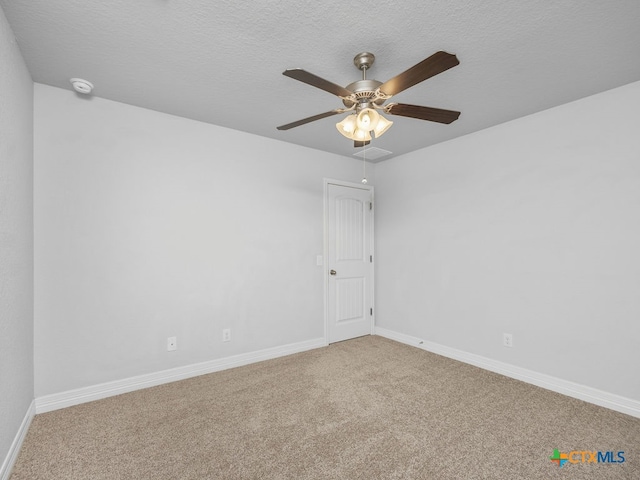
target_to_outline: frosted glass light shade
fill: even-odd
[[[354,132],[351,138],[352,140],[357,141],[370,141],[372,138],[369,131],[357,128]]]
[[[364,108],[358,113],[356,122],[359,129],[369,131],[374,130],[379,120],[380,115],[374,109],[368,108]]]
[[[376,138],[378,138],[388,130],[393,124],[393,122],[388,120],[384,117],[381,115],[379,115],[379,119],[374,129],[374,134]]]
[[[356,124],[356,114],[351,114],[346,117],[340,122],[336,123],[336,127],[341,134],[347,138],[352,139],[353,134],[357,127]]]

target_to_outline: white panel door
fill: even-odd
[[[326,266],[328,270],[328,342],[332,343],[372,333],[373,282],[372,253],[372,224],[371,193],[370,189],[331,184],[327,185],[327,222],[328,260]]]

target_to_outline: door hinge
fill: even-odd
[[[373,206],[372,202],[369,202],[370,208],[371,211],[373,207]]]
[[[372,255],[370,255],[370,262],[371,264],[373,260],[372,259]]]
[[[371,317],[373,314],[373,310],[374,309],[370,308],[370,313]]]

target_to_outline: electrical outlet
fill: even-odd
[[[227,342],[231,340],[231,329],[226,328],[228,329],[223,329],[222,334],[222,340],[223,342]]]
[[[504,333],[503,336],[503,345],[506,347],[513,347],[513,338],[512,334],[506,333]]]
[[[170,351],[175,351],[177,348],[177,338],[175,337],[168,337],[167,342],[167,350]]]

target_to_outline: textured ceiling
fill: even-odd
[[[394,126],[371,145],[393,152],[382,160],[632,82],[640,80],[640,1],[537,0],[352,2],[293,0],[266,0],[250,2],[223,0],[28,0],[0,0],[2,7],[12,27],[34,81],[70,90],[70,77],[85,78],[96,85],[93,95],[348,156],[355,154],[352,142],[339,135],[334,126],[343,116],[330,117],[287,131],[277,131],[276,126],[343,106],[338,97],[281,75],[283,69],[299,67],[343,86],[361,78],[351,59],[359,52],[371,51],[377,60],[367,76],[384,82],[440,49],[458,55],[460,65],[396,95],[394,101],[462,111],[461,119],[449,125],[393,116]]]

